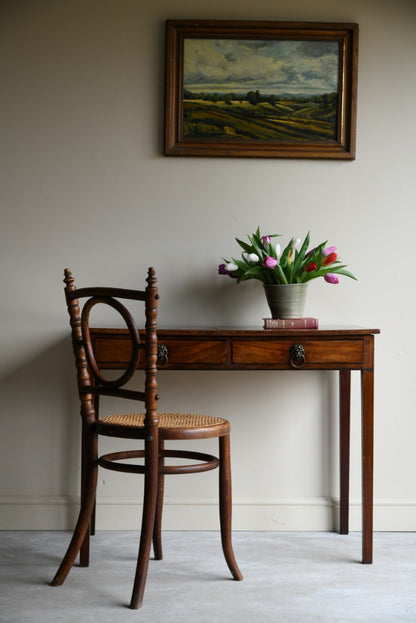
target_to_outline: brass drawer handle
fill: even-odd
[[[306,359],[305,354],[305,347],[301,344],[293,344],[290,349],[290,364],[293,368],[298,369],[303,367],[305,363]]]
[[[168,363],[168,347],[164,344],[158,344],[157,349],[157,362],[159,366],[163,367],[167,365]]]

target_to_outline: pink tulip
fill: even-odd
[[[324,277],[325,281],[332,284],[337,284],[339,283],[339,279],[338,278],[335,274],[331,273],[327,273]]]
[[[270,256],[268,256],[264,259],[263,264],[263,266],[270,269],[274,269],[278,263],[278,261],[274,258]]]
[[[324,256],[326,256],[336,252],[336,246],[330,246],[332,247],[325,248],[322,252]]]

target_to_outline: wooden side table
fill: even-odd
[[[231,328],[214,328],[166,329],[158,329],[158,345],[159,367],[171,370],[291,370],[295,373],[300,370],[338,370],[340,378],[339,390],[340,440],[340,534],[348,534],[349,526],[350,402],[351,371],[360,371],[362,396],[362,544],[362,562],[368,564],[373,562],[373,440],[374,416],[374,336],[379,333],[379,329],[349,328],[332,328],[315,330],[295,329],[274,330]],[[129,343],[127,330],[106,328],[92,330],[92,339],[95,344],[97,361],[102,368],[114,369],[122,367],[129,359]]]

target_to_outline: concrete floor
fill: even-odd
[[[148,580],[143,608],[136,611],[128,610],[137,549],[137,534],[132,532],[99,532],[93,538],[91,567],[87,568],[74,567],[62,587],[53,588],[48,585],[56,570],[69,539],[68,532],[0,532],[0,623],[88,623],[129,623],[135,621],[162,623],[394,623],[416,622],[416,533],[375,533],[374,538],[374,565],[360,564],[361,534],[356,532],[344,537],[333,533],[284,533],[234,532],[234,547],[237,559],[245,578],[242,583],[231,580],[221,554],[219,534],[212,532],[164,532],[164,561],[150,561]]]

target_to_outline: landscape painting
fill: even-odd
[[[254,140],[309,141],[337,140],[339,58],[339,43],[331,41],[286,41],[264,40],[190,39],[184,40],[183,88],[183,138]]]
[[[353,158],[357,34],[355,25],[308,24],[249,22],[196,22],[173,20],[167,24],[167,80],[166,155],[198,155],[294,157],[339,157]]]

